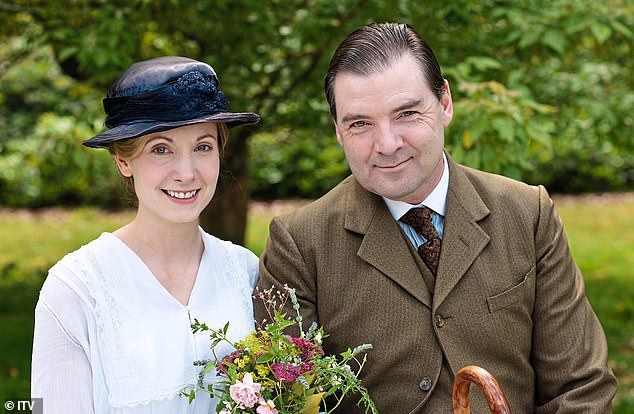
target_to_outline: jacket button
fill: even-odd
[[[432,387],[432,381],[429,377],[425,377],[420,381],[419,386],[422,391],[429,391]]]
[[[444,319],[441,314],[437,314],[435,317],[435,323],[436,327],[441,328],[444,326]]]

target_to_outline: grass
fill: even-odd
[[[30,358],[33,324],[33,310],[38,291],[49,267],[66,253],[73,250],[95,238],[103,231],[112,231],[134,217],[132,212],[108,213],[88,208],[66,210],[56,209],[39,212],[0,210],[0,254],[0,324],[2,331],[0,338],[0,397],[23,397],[29,394]],[[604,327],[610,348],[610,363],[619,381],[619,390],[613,411],[618,414],[629,414],[634,412],[634,196],[629,194],[616,197],[572,197],[555,198],[567,232],[573,255],[585,277],[588,297]],[[263,204],[259,203],[251,208],[247,228],[246,245],[258,255],[264,249],[270,218],[290,207],[279,203]]]
[[[634,413],[634,196],[630,194],[625,197],[595,196],[578,199],[567,197],[557,201],[558,210],[562,218],[574,258],[583,272],[586,283],[586,293],[605,331],[609,347],[610,364],[617,377],[619,385],[615,413]]]

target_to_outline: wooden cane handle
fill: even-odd
[[[510,414],[507,401],[499,385],[493,376],[488,372],[482,368],[475,366],[466,366],[459,371],[453,383],[452,397],[454,410],[454,414],[470,414],[469,393],[470,384],[473,383],[478,386],[486,398],[492,414]]]

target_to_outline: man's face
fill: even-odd
[[[415,58],[409,54],[404,54],[389,69],[364,76],[345,72],[337,74],[334,85],[335,100],[337,117],[335,125],[338,140],[344,151],[352,173],[363,187],[372,192],[390,199],[408,202],[413,204],[422,202],[434,188],[442,176],[443,164],[444,128],[448,126],[452,118],[453,110],[449,87],[447,83],[440,102],[428,85]]]

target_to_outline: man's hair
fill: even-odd
[[[444,81],[439,64],[432,50],[419,34],[410,25],[399,23],[373,23],[355,30],[344,39],[333,54],[325,79],[325,92],[332,116],[336,121],[336,112],[334,90],[334,86],[336,75],[343,72],[366,76],[388,69],[402,56],[409,52],[417,60],[429,87],[439,100],[444,92]]]

